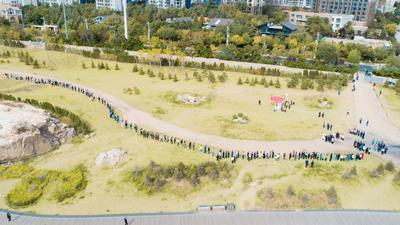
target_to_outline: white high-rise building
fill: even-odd
[[[123,3],[122,5],[122,0],[96,0],[96,9],[104,8],[108,8],[115,11],[122,11]]]
[[[3,4],[9,4],[13,6],[14,7],[19,7],[29,5],[33,5],[37,6],[38,4],[38,0],[0,0],[0,3]]]
[[[313,7],[313,0],[265,0],[265,4],[268,5],[278,6],[283,7],[295,7],[293,6],[310,9]]]

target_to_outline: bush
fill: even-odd
[[[243,177],[242,182],[244,185],[250,184],[253,180],[252,175],[249,173],[245,173]]]
[[[83,61],[82,63],[82,69],[86,69],[87,68],[85,63]]]
[[[281,88],[281,85],[279,79],[276,79],[276,81],[274,85],[275,88]]]
[[[200,178],[208,178],[214,180],[221,178],[230,178],[231,174],[231,166],[225,163],[207,162],[196,165],[186,165],[182,163],[175,164],[171,165],[161,165],[151,162],[147,166],[141,169],[136,168],[131,174],[130,177],[133,183],[137,186],[138,190],[151,194],[157,191],[162,191],[166,184],[174,180],[178,182],[185,180],[191,183],[192,187],[200,184]]]
[[[115,70],[120,70],[120,68],[117,62],[115,65],[115,69],[114,67]]]
[[[331,186],[326,192],[327,200],[329,205],[334,205],[338,204],[338,199],[337,192],[334,186]]]
[[[134,65],[132,71],[133,72],[135,73],[139,71],[138,67],[136,66],[138,65]]]
[[[287,197],[291,198],[291,197],[295,196],[295,192],[292,186],[293,185],[289,185],[286,191],[286,193]]]
[[[84,166],[80,165],[71,171],[63,172],[60,173],[57,178],[55,182],[55,187],[53,195],[56,199],[57,201],[61,202],[68,198],[75,196],[76,193],[85,188],[87,183],[85,177],[86,169]]]
[[[390,172],[393,172],[395,169],[395,167],[392,161],[390,161],[386,163],[384,168],[386,168],[384,169]]]
[[[25,175],[31,173],[29,172],[33,171],[33,168],[27,165],[21,164],[19,165],[14,165],[7,167],[0,167],[3,170],[0,170],[0,178],[7,179],[11,179],[20,178]]]
[[[242,78],[241,80],[240,76],[237,82],[237,85],[243,85]]]
[[[358,175],[356,166],[353,166],[350,170],[345,172],[342,177],[344,178],[342,179],[349,179],[353,177]]]
[[[393,180],[394,184],[399,185],[400,185],[400,170],[395,176]]]
[[[21,207],[25,207],[36,203],[42,195],[44,189],[47,185],[49,181],[49,172],[41,170],[37,170],[22,178],[22,180],[7,194],[6,198],[7,204],[11,207],[16,208]]]

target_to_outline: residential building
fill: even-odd
[[[9,20],[17,20],[22,17],[22,10],[17,7],[15,7],[10,4],[0,4],[0,17],[3,17]]]
[[[349,22],[353,21],[354,17],[353,15],[341,14],[318,13],[303,11],[288,11],[289,19],[290,22],[298,26],[305,26],[307,22],[307,19],[310,17],[319,16],[317,17],[327,18],[330,24],[331,24],[332,30],[336,32],[337,31],[342,28]]]
[[[217,18],[213,18],[208,21],[209,22],[204,23],[203,29],[210,29],[215,28],[221,26],[228,26],[233,23],[233,19]]]
[[[289,36],[292,33],[297,30],[297,26],[292,23],[288,22],[285,22],[280,25],[276,25],[272,23],[267,23],[257,26],[257,29],[262,36],[269,35],[275,35],[279,33],[280,33],[285,36]]]
[[[108,8],[115,11],[122,11],[122,0],[96,0],[96,9],[104,8]]]
[[[377,48],[391,48],[391,42],[386,40],[370,39],[365,38],[361,36],[355,36],[354,39],[347,39],[333,38],[327,37],[322,41],[339,44],[340,43],[346,44],[350,43],[364,45],[368,47]]]
[[[172,18],[166,18],[166,22],[169,23],[181,22],[185,22],[192,23],[193,22],[193,18],[189,17],[176,17]]]
[[[51,6],[54,5],[60,5],[64,4],[67,5],[71,5],[75,3],[80,3],[80,1],[78,0],[39,0],[40,3]]]
[[[383,13],[390,12],[394,12],[395,8],[394,5],[396,2],[400,2],[400,0],[386,0],[384,1],[380,1],[377,3],[376,10],[381,11]]]
[[[265,5],[265,0],[247,0],[246,2],[248,7],[248,11],[254,14],[261,14],[262,7]]]
[[[153,5],[157,7],[158,8],[162,8],[167,9],[165,8],[170,8],[171,4],[171,0],[147,0],[146,3],[146,4],[151,5]]]
[[[372,20],[375,12],[376,0],[315,0],[313,6],[315,12],[323,13],[342,14],[354,15],[354,20],[359,21],[367,21]]]
[[[298,7],[304,8],[307,9],[312,9],[313,5],[313,0],[265,0],[265,4],[267,5],[271,5],[285,8]]]

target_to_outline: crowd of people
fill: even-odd
[[[382,141],[384,140],[377,140],[373,139],[372,142],[372,148],[376,151],[382,154],[386,154],[388,150],[388,149],[387,145]]]
[[[355,135],[363,139],[365,138],[365,131],[360,130],[360,129],[353,128],[349,130],[349,133],[353,135]]]
[[[107,107],[109,118],[120,124],[126,129],[131,129],[139,135],[143,137],[162,142],[174,144],[195,151],[197,147],[200,152],[211,155],[212,157],[216,157],[217,160],[230,159],[233,164],[238,159],[246,159],[249,161],[257,159],[273,159],[277,160],[281,159],[286,160],[307,160],[332,161],[339,161],[360,160],[364,160],[364,153],[352,153],[348,154],[338,153],[331,153],[309,152],[304,151],[300,152],[293,151],[288,154],[286,153],[276,153],[273,151],[241,151],[225,150],[197,143],[161,133],[145,129],[125,119],[115,111],[113,106],[103,97],[99,96],[95,96],[93,92],[87,88],[83,88],[73,84],[65,82],[61,82],[54,79],[46,78],[47,79],[26,75],[19,75],[11,73],[3,73],[4,77],[19,80],[23,80],[42,85],[48,84],[54,86],[65,88],[85,95],[93,101],[97,101]],[[335,139],[335,135],[328,135],[331,141]],[[295,104],[291,101],[288,105],[289,108]],[[341,135],[336,134],[336,139]]]

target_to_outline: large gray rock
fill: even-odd
[[[25,159],[48,152],[70,139],[75,133],[74,128],[69,128],[66,124],[62,123],[57,119],[50,117],[50,114],[41,109],[35,108],[30,105],[22,103],[6,101],[0,101],[0,163]]]

